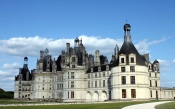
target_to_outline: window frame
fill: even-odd
[[[125,58],[123,56],[121,59],[121,63],[125,63]]]
[[[136,98],[136,89],[131,89],[131,98]]]
[[[121,67],[121,72],[126,72],[126,71],[125,67]]]
[[[121,84],[124,85],[126,84],[126,76],[121,76]]]
[[[136,84],[135,81],[135,76],[130,76],[130,84]]]
[[[122,89],[122,98],[126,98],[127,97],[126,93],[126,89]]]
[[[130,66],[130,72],[135,72],[135,66]]]

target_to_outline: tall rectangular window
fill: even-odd
[[[150,87],[152,87],[152,81],[150,79]]]
[[[152,89],[150,92],[150,96],[152,99]]]
[[[91,88],[93,88],[93,81],[91,81]]]
[[[121,72],[125,72],[125,67],[121,67]]]
[[[95,88],[97,88],[97,81],[95,81]]]
[[[121,63],[124,63],[124,58],[121,58]]]
[[[130,72],[135,72],[135,66],[130,66]]]
[[[95,73],[95,78],[97,78],[97,73]]]
[[[157,87],[157,81],[155,81],[155,87]]]
[[[71,72],[71,79],[74,79],[74,72]]]
[[[130,76],[130,80],[131,84],[135,84],[135,76]]]
[[[126,98],[126,89],[122,89],[122,98]]]
[[[68,82],[68,89],[69,87],[69,80]]]
[[[103,77],[105,77],[105,72],[103,72]]]
[[[103,87],[105,87],[105,80],[103,80]]]
[[[90,88],[90,81],[88,81],[88,88]]]
[[[126,84],[126,76],[122,76],[121,78],[122,82],[122,84]]]
[[[131,98],[136,98],[136,89],[131,89]]]
[[[68,92],[68,99],[69,97],[69,90]]]
[[[134,63],[134,57],[131,57],[131,63]]]
[[[101,72],[99,72],[99,77],[101,77]]]
[[[71,91],[71,98],[74,98],[74,91]]]
[[[74,81],[71,81],[71,88],[74,88]]]
[[[69,71],[68,73],[68,80],[69,78]]]

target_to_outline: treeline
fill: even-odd
[[[12,91],[4,91],[4,90],[0,88],[0,98],[14,98],[14,92]]]

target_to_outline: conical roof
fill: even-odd
[[[129,34],[125,34],[124,42],[119,52],[119,56],[121,54],[125,54],[126,56],[126,63],[129,64],[129,54],[133,54],[132,53],[136,55],[136,64],[139,65],[146,65],[146,58],[145,60],[144,56],[140,55],[139,53],[133,44],[131,39],[131,35]],[[129,28],[130,31],[131,26],[129,24],[125,24],[124,27],[125,32],[127,29],[125,28]]]

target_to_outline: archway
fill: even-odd
[[[93,101],[99,101],[99,95],[97,91],[95,91],[93,95]]]
[[[107,92],[106,91],[102,91],[101,96],[101,101],[103,101],[107,100]]]
[[[86,94],[86,101],[88,102],[92,101],[92,96],[90,92],[88,91]]]

